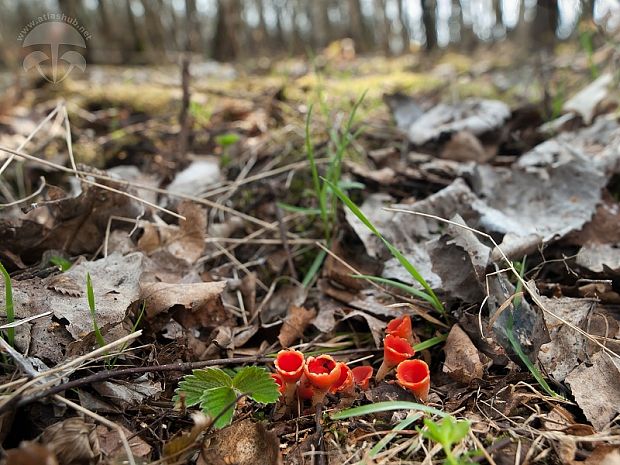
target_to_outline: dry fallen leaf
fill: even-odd
[[[197,465],[231,464],[240,465],[282,465],[282,459],[279,448],[280,443],[275,433],[268,431],[262,423],[254,423],[250,420],[246,419],[216,432],[210,439],[206,441],[199,459]]]
[[[98,425],[96,431],[101,450],[107,457],[118,458],[125,458],[125,451],[119,433],[117,429],[108,429],[106,426]],[[138,436],[121,425],[120,427],[128,440],[130,449],[135,458],[148,458],[152,452],[152,447]]]
[[[146,283],[142,284],[141,294],[140,298],[145,300],[146,315],[150,318],[170,309],[175,306],[180,306],[188,310],[194,311],[203,310],[210,305],[221,306],[220,296],[226,286],[225,280],[219,282],[197,283],[183,284],[158,282],[156,283]]]
[[[448,374],[451,378],[458,382],[468,384],[472,382],[476,379],[481,379],[485,370],[478,351],[467,334],[461,329],[459,325],[455,324],[452,328],[448,336],[444,349],[446,356],[443,368],[443,372]]]
[[[289,309],[287,318],[284,321],[279,334],[278,339],[282,347],[289,347],[300,338],[303,336],[305,330],[313,321],[317,314],[316,310],[314,308],[308,309],[293,305]]]
[[[587,418],[597,431],[602,431],[620,411],[620,360],[602,351],[594,354],[590,359],[590,363],[584,362],[566,376],[565,382],[570,387],[575,400]]]

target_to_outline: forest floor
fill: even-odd
[[[519,50],[506,43],[467,56],[452,52],[440,56],[356,57],[346,41],[335,43],[311,61],[293,59],[236,66],[194,62],[186,66],[118,68],[92,65],[57,85],[24,75],[0,99],[0,261],[7,270],[0,286],[0,437],[3,463],[10,465],[53,464],[378,464],[383,463],[620,464],[620,150],[618,48],[612,40],[595,51],[561,44],[553,55],[538,53],[515,60]],[[292,397],[285,403],[271,377],[299,354],[280,350],[295,349],[305,358],[299,392],[313,391],[314,401]],[[349,367],[380,367],[393,357],[418,361],[389,371],[383,380],[349,378]],[[312,370],[324,378],[340,373],[341,389],[324,393]],[[430,371],[430,393],[424,387],[426,366]]]

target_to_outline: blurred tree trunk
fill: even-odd
[[[311,10],[311,16],[313,36],[313,44],[316,49],[323,49],[330,41],[330,22],[328,14],[328,0],[316,0],[309,2]]]
[[[265,15],[265,9],[263,0],[256,0],[255,5],[258,12],[259,18],[258,33],[256,37],[258,44],[259,49],[263,54],[271,48],[271,44],[269,32],[266,24]]]
[[[213,49],[213,57],[219,61],[233,61],[239,57],[240,53],[240,47],[238,37],[241,24],[239,0],[218,0],[218,7]]]
[[[348,0],[347,4],[348,8],[348,14],[349,32],[350,36],[354,41],[356,49],[362,52],[367,51],[368,49],[367,39],[365,35],[365,29],[363,21],[363,17],[359,0]]]
[[[374,0],[375,22],[375,42],[386,55],[390,55],[390,25],[386,13],[386,0]]]
[[[558,23],[558,7],[557,0],[547,0],[543,2],[539,1],[536,7],[536,15],[532,24],[533,32],[530,36],[530,48],[534,50],[541,48],[550,52],[553,48],[556,42],[556,30]]]
[[[187,50],[195,53],[199,53],[203,51],[203,40],[200,25],[200,21],[196,5],[196,0],[185,0],[185,4],[187,35],[187,43],[183,46]]]
[[[398,0],[398,7],[399,19],[401,27],[402,53],[408,53],[410,50],[410,29],[408,19],[404,10],[404,6],[403,4],[405,0]]]
[[[160,14],[154,11],[153,6],[157,5],[151,0],[140,0],[144,10],[143,22],[148,40],[150,54],[155,62],[160,62],[165,57],[165,53],[168,49],[162,23]]]
[[[436,4],[435,0],[421,0],[423,25],[424,25],[426,41],[425,48],[428,52],[437,48],[436,23]]]
[[[104,0],[98,0],[97,5],[97,10],[100,21],[100,32],[103,36],[107,45],[103,50],[102,60],[106,60],[108,56],[106,50],[113,48],[118,48],[118,44],[116,42],[115,33],[115,29],[111,23],[109,17],[106,4]]]

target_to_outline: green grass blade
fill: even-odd
[[[443,314],[445,313],[444,307],[439,300],[430,286],[403,254],[386,239],[383,236],[359,208],[337,185],[324,178],[325,182],[336,195],[367,228],[383,241],[390,252],[410,274],[413,278],[423,286],[432,300],[431,302],[437,311]]]
[[[90,311],[93,323],[93,327],[95,334],[96,340],[99,346],[102,347],[106,345],[106,343],[102,335],[96,320],[96,309],[94,293],[92,282],[91,278],[89,273],[87,273],[87,298]]]
[[[304,278],[301,284],[305,287],[309,286],[320,269],[323,262],[327,254],[324,250],[320,250],[315,257],[315,258]]]
[[[385,446],[397,436],[399,430],[403,430],[413,423],[420,419],[423,416],[419,414],[415,414],[410,417],[406,418],[400,422],[393,428],[393,432],[387,435],[378,442],[373,447],[370,451],[369,455],[371,458],[376,456]]]
[[[443,342],[447,339],[448,335],[444,334],[442,335],[433,337],[413,346],[416,352],[420,352],[420,351],[428,349]]]
[[[396,288],[420,298],[429,302],[434,305],[434,301],[433,298],[423,291],[395,280],[369,275],[350,275],[354,278],[359,279],[366,279],[375,282],[388,285]]]
[[[322,189],[315,157],[314,152],[314,148],[312,142],[310,127],[313,107],[312,104],[309,108],[306,120],[305,129],[305,138],[306,154],[310,165],[315,194],[319,203],[319,208],[323,224],[327,224],[327,212],[325,203],[321,200],[322,194]]]
[[[448,417],[447,413],[425,405],[413,402],[405,401],[387,401],[385,402],[379,402],[343,410],[331,415],[332,420],[339,420],[359,416],[381,412],[397,410],[414,410],[435,415],[442,417]]]
[[[11,279],[9,274],[1,262],[0,263],[0,272],[3,276],[5,285],[5,310],[7,321],[7,323],[13,323],[15,319],[14,310],[14,306],[12,288]],[[14,346],[15,332],[15,328],[8,328],[6,331],[7,338],[7,342],[12,346]]]
[[[514,317],[511,309],[508,309],[508,320],[506,328],[506,333],[509,341],[515,353],[529,370],[532,375],[541,386],[551,397],[562,397],[551,388],[540,371],[537,366],[533,364],[529,357],[525,353],[516,337],[513,329],[514,323]],[[521,296],[517,295],[513,301],[513,305],[514,311],[519,311],[521,304]],[[525,268],[525,263],[526,259],[525,256],[519,267],[519,272],[521,279],[523,279]],[[522,280],[519,280],[515,289],[516,294],[522,293]]]

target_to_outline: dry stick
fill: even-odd
[[[12,207],[32,199],[39,195],[43,190],[45,188],[46,184],[45,178],[42,175],[40,178],[40,185],[35,192],[23,198],[7,203],[0,203],[0,208]]]
[[[0,412],[6,411],[18,399],[20,395],[30,387],[45,388],[58,380],[57,378],[47,382],[41,379],[63,371],[71,369],[79,365],[86,360],[95,358],[99,356],[107,353],[113,348],[133,340],[142,335],[142,331],[139,330],[121,338],[80,357],[76,358],[54,368],[41,372],[34,376],[12,393],[10,397],[3,402],[0,406]],[[67,376],[72,373],[66,373],[62,376]]]
[[[435,215],[395,208],[384,208],[384,210],[389,211],[412,214],[429,218],[465,229],[482,236],[490,240],[499,252],[510,270],[528,293],[533,301],[537,304],[540,309],[574,330],[586,338],[600,347],[607,355],[611,356],[620,357],[620,355],[616,353],[601,343],[595,338],[585,331],[547,309],[538,296],[536,290],[531,289],[528,283],[524,280],[494,239],[488,234],[467,226]]]
[[[292,277],[297,280],[298,278],[291,253],[288,241],[287,242],[286,231],[284,224],[283,217],[281,209],[277,202],[277,198],[275,194],[275,191],[272,187],[271,190],[275,201],[274,202],[275,211],[282,243],[283,248],[286,254],[289,271]]]
[[[110,370],[105,370],[71,381],[55,386],[53,386],[45,391],[38,392],[26,397],[20,399],[14,403],[13,408],[19,408],[46,397],[66,390],[75,389],[93,383],[101,382],[110,379],[130,375],[157,372],[179,371],[184,372],[202,368],[223,365],[245,364],[248,363],[256,364],[261,363],[266,364],[274,362],[275,358],[269,357],[247,356],[241,357],[209,360],[205,361],[191,362],[179,362],[170,364],[125,368]],[[331,355],[338,357],[378,351],[378,349],[346,349],[344,350],[335,352]],[[0,406],[0,414],[8,410],[6,403]]]
[[[71,407],[75,410],[88,416],[103,424],[109,428],[117,431],[126,453],[130,465],[136,465],[136,463],[130,446],[126,436],[123,430],[120,426],[109,420],[61,396],[56,394],[54,395],[54,399]]]
[[[247,241],[263,234],[269,229],[276,229],[278,224],[277,221],[270,224],[272,228],[266,228],[264,227],[253,232],[241,239],[241,242],[233,242],[233,245],[227,248],[228,251],[231,252],[241,245],[247,243]],[[225,254],[223,252],[219,251],[206,256],[199,258],[196,264],[201,264],[207,262]],[[284,217],[283,221],[287,222],[290,220],[297,218],[300,214],[292,214]],[[288,235],[294,238],[294,240],[304,240],[297,237],[298,236],[289,232]]]
[[[308,160],[292,163],[281,167],[272,169],[246,178],[242,180],[236,180],[227,185],[215,188],[200,195],[203,198],[214,196],[229,191],[227,190],[236,189],[241,186],[252,182],[283,173],[308,166]],[[320,158],[315,161],[315,165],[324,164],[329,162],[329,158]]]
[[[189,87],[190,83],[189,62],[189,56],[187,53],[183,55],[181,67],[182,100],[181,110],[179,117],[180,128],[179,137],[179,141],[177,159],[180,159],[184,157],[187,151],[188,142],[190,130],[190,126],[191,118],[189,118],[188,113],[190,102],[190,91]]]
[[[225,255],[230,259],[232,263],[243,271],[246,275],[250,275],[252,272],[242,263],[230,252],[218,243],[213,244]],[[256,282],[266,293],[269,289],[257,276]]]
[[[18,146],[17,151],[21,151],[40,129],[55,116],[63,105],[60,101],[55,108],[55,109],[50,112],[47,117],[43,119],[27,137],[22,143]],[[17,154],[12,154],[4,163],[0,169],[0,177],[6,169],[14,159]]]

